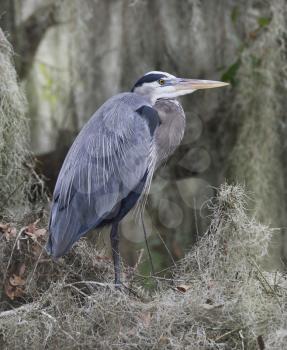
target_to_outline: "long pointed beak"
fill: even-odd
[[[175,85],[176,90],[184,91],[185,90],[192,90],[205,89],[216,88],[226,86],[230,84],[228,83],[227,83],[219,81],[203,80],[191,79],[182,79]]]

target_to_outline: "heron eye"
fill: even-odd
[[[162,79],[159,79],[158,82],[160,85],[164,85],[165,83],[166,82]]]

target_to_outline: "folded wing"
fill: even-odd
[[[95,113],[84,127],[74,142],[65,160],[57,181],[53,197],[49,229],[50,235],[47,249],[50,254],[57,258],[66,253],[78,239],[90,230],[119,217],[124,211],[128,211],[137,199],[144,187],[151,159],[151,151],[153,147],[153,141],[149,123],[136,110],[149,103],[141,97],[132,93],[118,95],[109,100]],[[123,208],[124,204],[128,208]]]

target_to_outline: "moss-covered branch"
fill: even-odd
[[[125,289],[121,292],[114,290],[112,280],[112,262],[100,254],[85,241],[81,240],[73,250],[58,263],[52,262],[43,254],[36,256],[28,251],[28,240],[20,237],[19,248],[12,250],[15,245],[13,239],[0,243],[1,255],[0,273],[4,274],[7,261],[16,261],[25,264],[26,270],[22,273],[21,281],[25,288],[21,295],[21,299],[10,303],[28,302],[27,306],[11,311],[4,310],[0,316],[0,326],[1,332],[0,345],[4,348],[23,349],[23,344],[30,349],[47,348],[76,349],[80,348],[93,349],[187,349],[235,349],[243,347],[250,350],[258,349],[259,343],[267,348],[284,349],[286,329],[286,278],[277,272],[264,272],[257,263],[266,253],[272,233],[271,229],[249,218],[245,209],[248,200],[242,187],[223,185],[219,190],[217,196],[210,207],[212,213],[211,224],[206,234],[178,265],[173,271],[173,278],[158,278],[158,288],[153,295],[146,295],[141,286],[141,276],[134,280],[132,286],[127,273],[125,283],[132,287],[133,293],[129,294]],[[11,263],[7,277],[13,272]],[[30,247],[34,246],[36,241],[30,240]]]

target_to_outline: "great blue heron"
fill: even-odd
[[[55,258],[61,257],[83,236],[90,230],[112,224],[110,235],[115,273],[115,284],[120,285],[120,274],[118,225],[122,218],[148,193],[154,172],[163,161],[172,154],[181,141],[184,133],[185,125],[185,115],[177,97],[191,93],[196,90],[221,87],[229,84],[223,82],[204,80],[182,79],[165,72],[153,71],[147,73],[137,81],[130,92],[122,93],[115,96],[106,101],[89,120],[76,138],[67,155],[58,177],[53,196],[49,227],[50,236],[47,245],[47,251]]]

